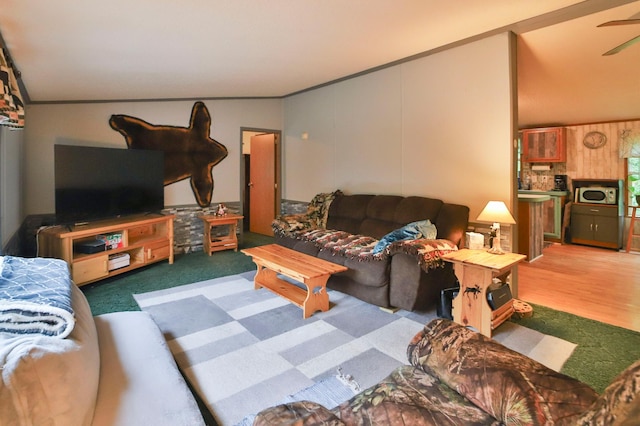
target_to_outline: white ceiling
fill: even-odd
[[[640,0],[564,0],[542,1],[520,0],[398,0],[199,0],[83,0],[0,0],[0,33],[19,71],[30,102],[180,99],[239,97],[280,97],[326,83],[494,31],[509,29],[523,34],[519,41],[520,124],[569,123],[615,119],[640,118],[640,43],[614,56],[603,58],[600,54],[640,33],[640,25],[622,27],[594,28],[599,23],[613,19],[626,19],[640,12]],[[585,15],[591,15],[556,25],[550,24]]]

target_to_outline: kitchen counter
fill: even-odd
[[[519,248],[518,252],[526,255],[526,260],[530,262],[542,256],[542,252],[544,245],[543,210],[543,203],[550,200],[551,196],[545,192],[529,191],[518,191],[518,234]]]
[[[533,194],[539,195],[560,196],[567,196],[569,193],[569,191],[549,190],[550,191],[534,190],[524,190],[520,189],[522,190],[518,190],[518,195],[522,195]]]
[[[545,241],[558,242],[562,243],[564,238],[563,227],[563,221],[565,205],[570,199],[571,191],[565,191],[551,190],[547,191],[535,190],[519,190],[517,195],[547,195],[552,198],[544,202],[543,207],[543,220],[544,237]]]
[[[535,203],[542,202],[550,200],[550,195],[547,195],[543,193],[538,194],[527,191],[527,193],[521,193],[519,190],[518,197],[518,201],[520,202]]]

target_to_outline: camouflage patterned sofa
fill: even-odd
[[[399,367],[382,381],[331,410],[309,401],[291,403],[270,408],[258,413],[254,426],[280,425],[463,425],[640,425],[640,360],[629,367],[599,396],[587,385],[555,371],[488,338],[445,319],[436,319],[428,324],[410,342],[406,353],[411,365]]]

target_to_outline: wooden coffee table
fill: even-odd
[[[345,271],[349,268],[301,253],[276,244],[273,244],[240,250],[245,254],[252,257],[253,262],[257,265],[257,271],[254,281],[255,289],[266,288],[302,308],[303,312],[303,318],[307,318],[317,311],[327,311],[329,307],[329,298],[326,289],[326,283],[331,274]],[[277,274],[281,274],[301,283],[306,286],[306,290],[278,277]]]

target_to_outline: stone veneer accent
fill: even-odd
[[[218,203],[206,208],[202,208],[196,205],[172,206],[166,208],[161,212],[168,215],[170,214],[176,216],[174,220],[174,253],[186,253],[204,250],[203,249],[204,222],[198,217],[204,215],[214,214],[217,209]],[[222,202],[227,208],[228,213],[240,214],[240,202]],[[219,229],[219,235],[225,235],[228,231],[222,226],[211,230]],[[242,220],[238,227],[238,234],[242,229]]]
[[[309,202],[298,201],[290,200],[286,200],[282,199],[281,202],[281,215],[286,215],[295,214],[306,213],[308,206]]]

